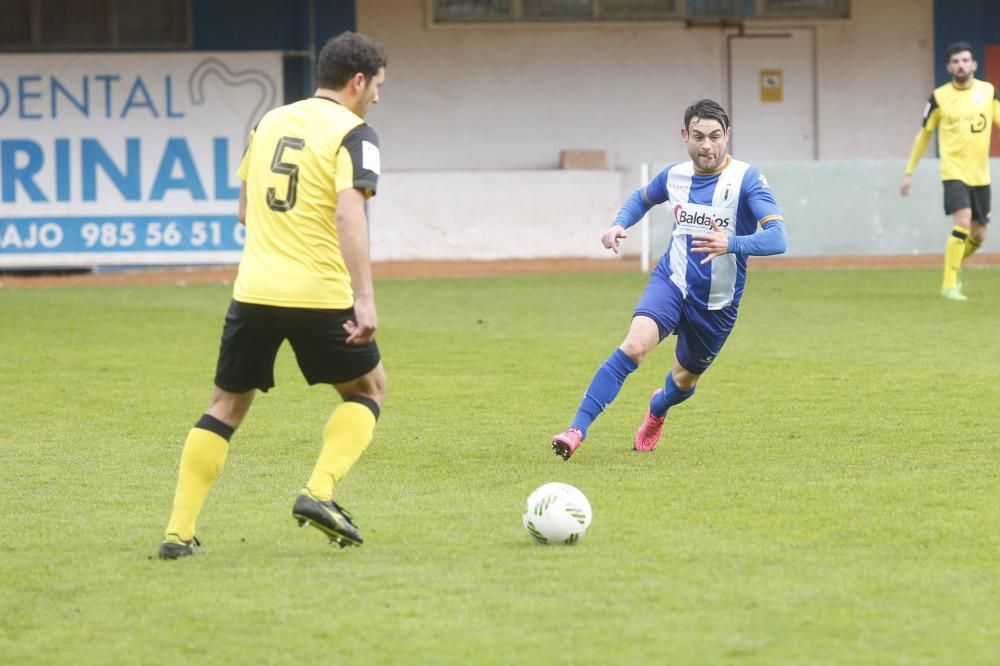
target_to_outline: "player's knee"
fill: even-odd
[[[384,381],[379,384],[374,385],[362,393],[357,394],[362,395],[372,400],[381,407],[384,403],[387,391],[387,388]]]
[[[387,379],[385,373],[380,366],[379,371],[373,374],[370,384],[366,389],[365,394],[375,401],[381,406],[384,402],[387,392]]]
[[[383,404],[387,393],[387,380],[384,372],[380,366],[377,370],[370,373],[364,377],[349,390],[350,396],[361,396],[376,403],[379,407]]]
[[[621,346],[622,351],[632,360],[637,364],[641,364],[644,359],[651,349],[640,341],[630,339],[626,339]]]
[[[981,245],[986,239],[987,233],[985,227],[979,227],[977,228],[973,228],[970,235],[973,241]]]

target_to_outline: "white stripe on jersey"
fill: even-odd
[[[686,278],[688,247],[686,235],[677,229],[675,212],[673,238],[669,250],[670,256],[669,263],[671,271],[671,279],[680,290],[684,298],[688,298]],[[668,195],[668,203],[672,206],[688,202],[693,171],[693,162],[689,161],[677,165],[668,172],[666,188]]]
[[[711,230],[708,224],[681,224],[681,216],[687,216],[686,219],[709,216],[718,220],[730,220],[730,224],[726,226],[720,225],[727,234],[735,234],[737,213],[741,197],[741,185],[749,164],[732,158],[726,169],[720,174],[713,191],[711,205],[690,203],[691,184],[694,173],[692,161],[675,166],[667,175],[667,190],[675,221],[670,251],[670,261],[671,279],[686,298],[695,285],[688,281],[689,252],[688,248],[690,235]],[[726,254],[711,260],[707,307],[711,310],[718,310],[732,303],[735,293],[738,270],[736,255]],[[691,274],[692,281],[703,279],[696,274]],[[702,256],[696,253],[699,262]]]
[[[714,258],[711,263],[711,282],[708,301],[708,308],[713,310],[723,308],[731,303],[735,294],[735,288],[738,268],[736,255],[730,253]],[[733,159],[729,166],[720,176],[713,197],[712,206],[731,209],[733,222],[730,234],[736,234],[736,216],[742,193],[741,186],[746,172],[750,165]]]

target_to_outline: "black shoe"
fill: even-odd
[[[181,540],[177,534],[172,533],[167,535],[159,548],[158,554],[160,559],[169,560],[177,559],[183,557],[198,555],[200,543],[196,537],[188,541]]]
[[[296,500],[293,509],[293,516],[298,522],[301,527],[312,525],[318,529],[330,538],[331,543],[335,543],[342,548],[348,546],[361,546],[363,542],[363,537],[352,521],[350,514],[332,500],[323,502],[313,497],[307,490],[303,490]]]

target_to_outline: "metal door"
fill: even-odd
[[[735,157],[747,161],[817,158],[815,67],[815,32],[811,29],[782,29],[767,32],[732,35],[728,37],[729,110],[733,128],[731,149]]]

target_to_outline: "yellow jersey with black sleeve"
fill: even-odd
[[[359,116],[329,97],[311,97],[273,110],[264,115],[250,135],[249,144],[236,173],[246,184],[246,240],[233,291],[235,301],[273,306],[321,309],[343,309],[352,307],[354,300],[349,273],[342,256],[335,220],[338,192],[355,187],[370,197],[375,195],[380,168],[380,155],[377,135]]]
[[[905,173],[912,174],[934,130],[938,129],[938,140],[940,156],[940,176],[943,181],[958,180],[969,186],[984,186],[990,184],[989,156],[992,124],[1000,125],[1000,94],[991,83],[973,79],[970,85],[960,88],[950,82],[935,89],[925,107],[921,129],[916,138]]]

